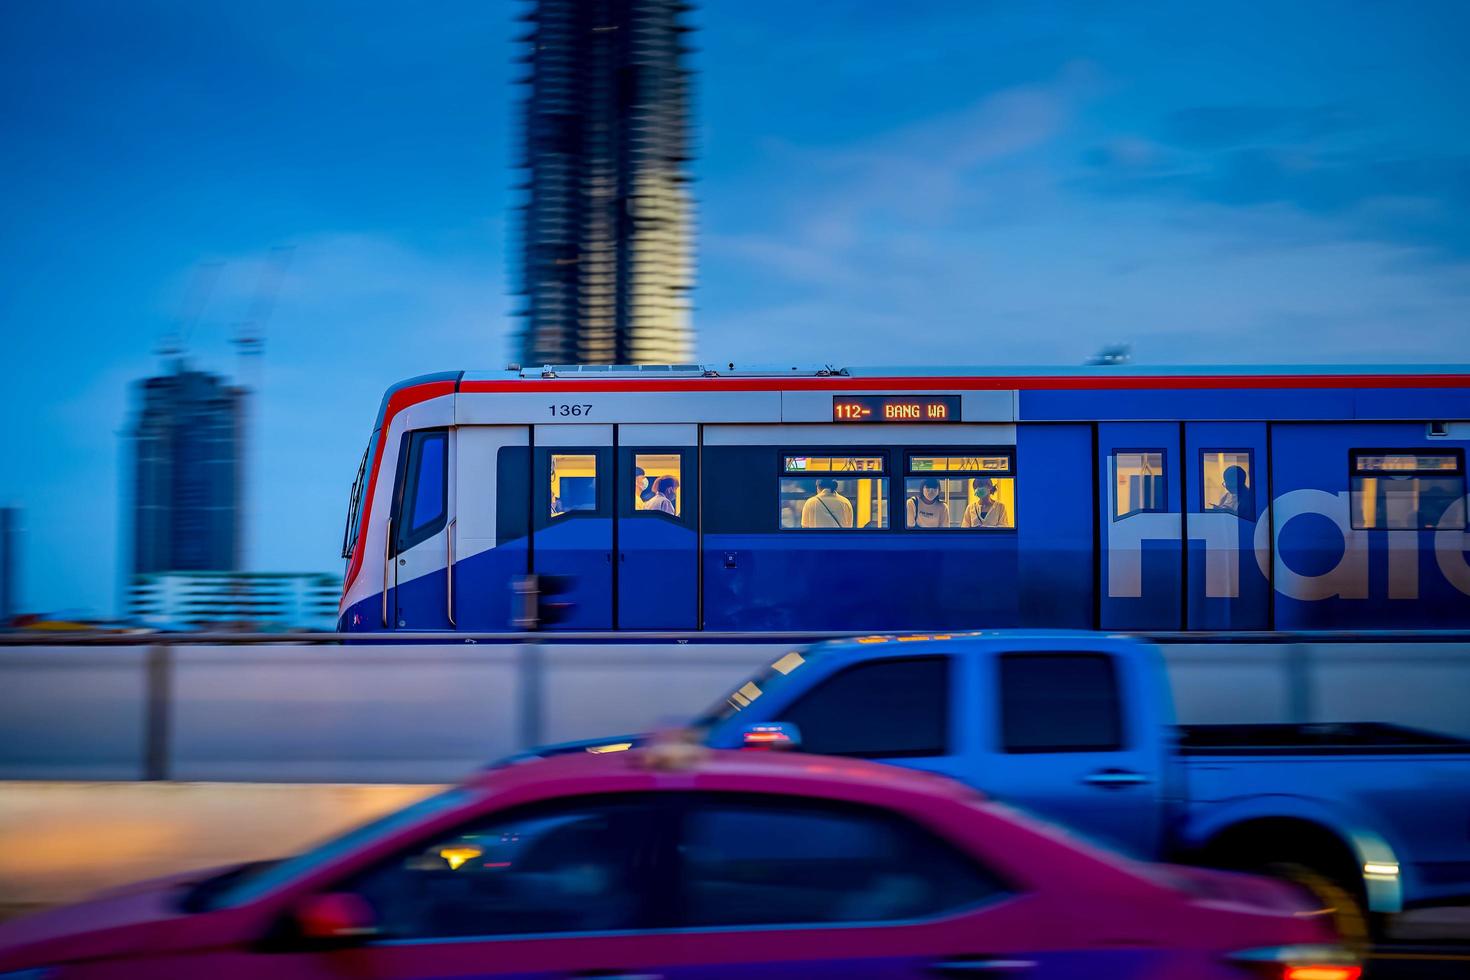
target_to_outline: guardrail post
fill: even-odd
[[[169,756],[173,662],[172,647],[156,644],[148,647],[145,657],[145,686],[142,758],[142,781],[161,781],[169,779]]]
[[[533,641],[521,644],[519,651],[519,663],[518,748],[527,749],[543,744],[544,672],[542,644]]]
[[[1311,645],[1291,642],[1285,649],[1286,709],[1288,722],[1296,724],[1307,724],[1313,721],[1314,706]]]

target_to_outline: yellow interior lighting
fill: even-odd
[[[468,860],[479,857],[483,854],[483,850],[478,847],[467,845],[445,847],[439,850],[438,855],[449,864],[452,870],[457,870]]]

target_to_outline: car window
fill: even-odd
[[[637,801],[612,800],[541,807],[503,815],[425,841],[362,875],[347,888],[362,896],[374,910],[381,939],[394,940],[580,932],[630,929],[639,925],[645,904],[641,893],[644,829],[649,826],[650,807]]]
[[[780,720],[793,722],[800,728],[803,752],[873,758],[933,756],[947,753],[949,685],[948,656],[930,656],[875,660],[847,667],[819,684],[780,713]]]
[[[1000,658],[1001,725],[1002,748],[1007,752],[1109,751],[1122,747],[1122,722],[1113,657],[1104,654],[1086,653],[1007,654]]]
[[[698,797],[685,816],[680,847],[680,913],[685,926],[730,926],[893,921],[938,916],[1006,893],[1003,885],[957,849],[907,820],[873,808],[772,797]]]

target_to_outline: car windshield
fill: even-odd
[[[760,697],[786,682],[789,677],[808,663],[821,656],[822,648],[818,646],[786,653],[742,683],[693,719],[690,723],[691,727],[698,729],[709,729],[743,710]]]
[[[474,798],[475,792],[460,786],[433,795],[368,822],[306,851],[279,861],[266,862],[233,871],[199,884],[183,899],[185,909],[203,911],[240,906],[256,900],[280,886],[313,872],[347,854],[393,834],[423,819],[458,807]]]

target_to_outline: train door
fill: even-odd
[[[562,597],[572,605],[568,616],[552,629],[608,630],[613,627],[613,427],[609,425],[535,425],[532,473],[532,569],[537,574],[569,577],[572,586]]]
[[[1265,518],[1270,493],[1265,422],[1190,422],[1185,424],[1184,489],[1188,504],[1185,519],[1186,577],[1188,597],[1186,628],[1193,630],[1269,629],[1271,593],[1270,580],[1254,555],[1256,525]]]
[[[395,628],[413,630],[451,629],[448,586],[448,546],[453,498],[451,478],[453,429],[439,428],[408,431],[400,443],[391,520],[388,558],[393,567],[393,596],[388,606],[395,611],[393,622]]]
[[[1098,424],[1098,503],[1100,511],[1100,629],[1175,630],[1182,628],[1183,596],[1183,552],[1181,526],[1180,424],[1171,422],[1111,422]]]
[[[455,627],[464,631],[498,631],[514,629],[518,612],[512,589],[513,582],[528,572],[530,487],[530,426],[462,425],[455,430],[455,507],[449,529],[449,599]]]
[[[692,630],[698,628],[698,523],[697,426],[668,424],[664,425],[621,425],[618,432],[618,463],[615,490],[617,517],[617,624],[620,629],[647,630]]]

